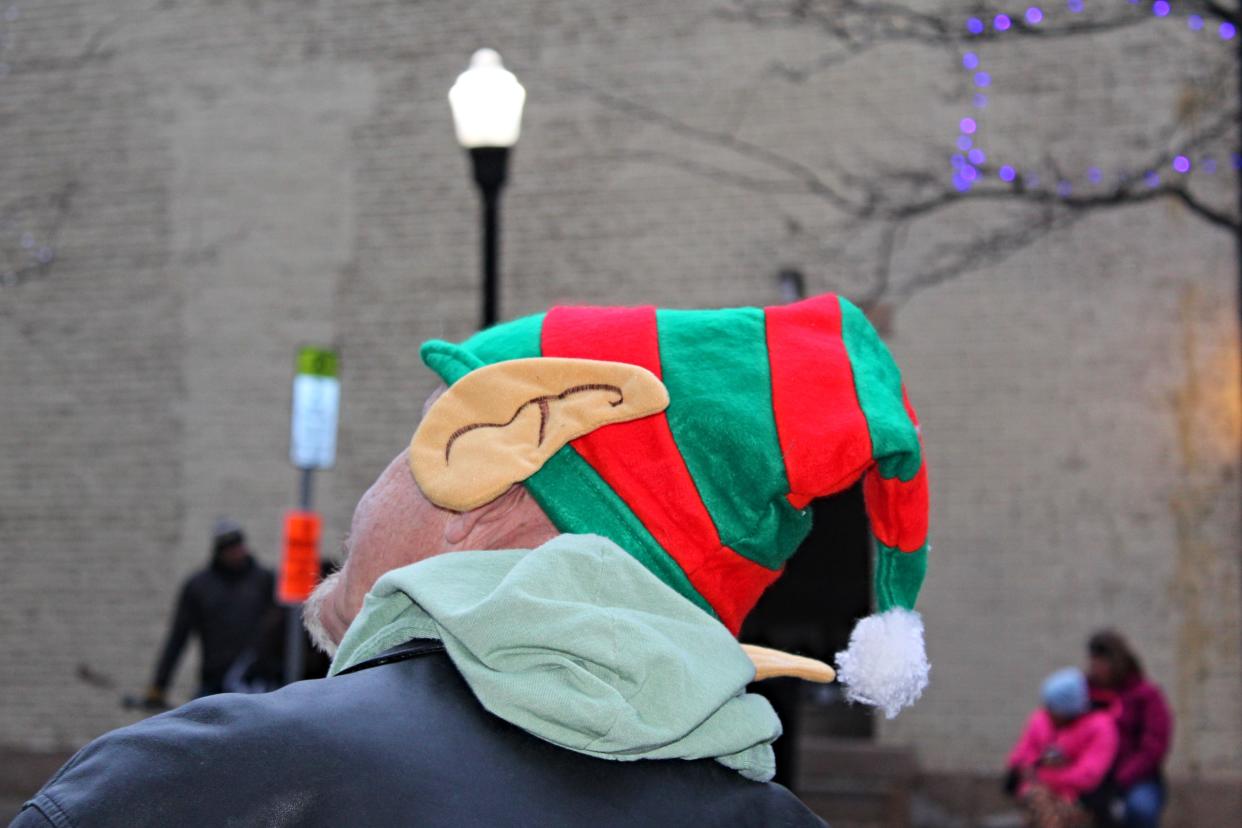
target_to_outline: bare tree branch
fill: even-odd
[[[643,163],[680,171],[713,181],[726,183],[749,192],[765,194],[814,194],[814,189],[803,178],[767,178],[745,174],[726,167],[699,159],[683,157],[671,151],[645,150],[623,150],[610,153],[610,160]]]
[[[0,210],[0,228],[17,231],[18,235],[0,248],[0,288],[22,284],[37,275],[43,275],[50,271],[54,262],[55,249],[72,209],[73,199],[78,189],[77,180],[71,180],[54,193],[46,196],[28,196],[16,199]],[[29,226],[42,225],[41,243],[29,249],[20,243],[22,236],[30,233]],[[14,262],[13,266],[6,266],[6,260]]]
[[[887,293],[890,285],[892,261],[896,250],[900,245],[900,240],[908,226],[907,222],[895,221],[887,223],[883,226],[877,246],[874,282],[870,290],[858,298],[862,306],[876,305]]]
[[[873,169],[860,174],[830,167],[825,170],[725,132],[692,125],[657,109],[575,81],[565,81],[564,88],[588,95],[598,104],[687,140],[688,146],[616,152],[614,158],[671,168],[753,193],[769,195],[812,195],[834,207],[844,223],[835,230],[852,238],[876,228],[879,234],[871,258],[869,285],[859,301],[873,305],[889,297],[900,299],[991,262],[1002,261],[1053,232],[1098,212],[1165,199],[1175,200],[1207,224],[1242,238],[1242,220],[1236,204],[1215,205],[1194,189],[1188,176],[1156,183],[1143,173],[1168,169],[1174,158],[1231,146],[1236,140],[1239,120],[1236,106],[1220,106],[1216,99],[1232,80],[1238,58],[1231,48],[1227,75],[1198,78],[1195,87],[1210,90],[1213,97],[1189,100],[1168,121],[1151,132],[1145,144],[1153,149],[1110,187],[1097,185],[1072,193],[1059,187],[1066,178],[1053,159],[1045,159],[1040,170],[1053,172],[1042,189],[1019,175],[1009,184],[1000,180],[998,168],[975,165],[981,179],[964,193],[957,190],[928,158],[898,169]],[[1008,32],[967,32],[961,13],[951,14],[948,6],[925,12],[894,0],[738,0],[719,16],[760,27],[811,28],[823,34],[827,48],[810,71],[840,63],[879,45],[897,42],[917,42],[949,49],[1004,37],[1064,38],[1118,31],[1156,20],[1148,10],[1116,6],[1107,13],[1031,24],[1015,17]],[[897,280],[893,271],[907,237],[917,223],[966,205],[990,202],[1015,205],[1016,213],[970,238],[936,245]],[[1174,6],[1176,15],[1197,13],[1224,21],[1237,21],[1242,13],[1215,0],[1187,0]],[[979,2],[972,11],[981,18],[1001,11],[991,3]],[[786,75],[796,80],[810,74],[787,68]],[[736,168],[729,159],[746,163]]]
[[[1216,0],[1200,0],[1200,4],[1205,12],[1219,19],[1237,24],[1242,21],[1242,9],[1236,8],[1231,9],[1224,6]]]
[[[942,3],[938,9],[923,12],[903,3],[880,0],[733,0],[729,8],[717,12],[719,18],[760,28],[802,29],[811,26],[826,35],[826,51],[804,68],[796,68],[782,62],[772,67],[789,81],[801,82],[822,71],[833,68],[876,47],[903,42],[915,42],[934,46],[955,47],[1017,37],[1052,40],[1114,32],[1150,23],[1153,19],[1149,10],[1121,3],[1098,17],[1087,14],[1030,24],[1020,15],[1013,15],[1005,32],[989,26],[976,33],[968,31],[959,5]],[[1194,13],[1242,25],[1242,12],[1227,8],[1216,0],[1183,0],[1172,5],[1171,16],[1184,17]],[[977,3],[971,15],[989,21],[999,13],[1013,10],[997,3]]]
[[[1024,217],[1000,229],[983,234],[963,244],[957,243],[938,245],[927,258],[928,263],[914,272],[896,291],[895,301],[904,300],[923,290],[949,281],[987,265],[1003,261],[1025,249],[1054,231],[1070,226],[1082,218],[1081,214],[1048,208],[1032,220]]]
[[[852,199],[826,180],[813,168],[802,162],[730,134],[692,125],[645,105],[574,80],[564,80],[559,84],[565,89],[586,93],[598,103],[615,111],[623,113],[638,120],[660,126],[675,134],[732,152],[736,155],[772,168],[799,182],[806,192],[816,195],[844,210],[853,211],[858,206]],[[694,165],[683,161],[683,165],[689,168]]]

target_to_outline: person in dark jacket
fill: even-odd
[[[223,692],[225,677],[240,656],[253,645],[264,621],[275,611],[273,573],[255,562],[247,546],[243,529],[231,520],[222,519],[216,522],[213,532],[210,566],[188,577],[180,590],[168,635],[155,669],[153,680],[147,694],[147,703],[153,707],[165,704],[167,691],[181,655],[191,635],[197,636],[202,647],[197,697]]]
[[[1124,825],[1128,828],[1156,828],[1168,795],[1161,768],[1170,748],[1172,733],[1172,715],[1160,688],[1145,677],[1141,663],[1126,639],[1115,630],[1103,630],[1092,635],[1088,642],[1088,672],[1093,698],[1097,704],[1111,710],[1116,720],[1119,734],[1119,750],[1111,779],[1124,800]]]
[[[915,700],[927,680],[921,622],[912,607],[925,563],[927,499],[917,429],[895,366],[861,313],[831,295],[779,310],[765,328],[762,310],[674,312],[671,323],[652,309],[564,308],[497,326],[460,345],[428,342],[421,353],[447,386],[430,397],[409,449],[400,453],[356,505],[342,568],[319,585],[304,609],[308,630],[334,657],[329,678],[299,682],[265,695],[214,695],[101,737],[80,752],[23,808],[18,828],[125,825],[272,825],[823,826],[823,822],[773,777],[780,722],[766,700],[745,690],[750,681],[783,675],[831,681],[832,669],[813,660],[739,644],[735,636],[754,601],[809,530],[810,511],[792,504],[869,479],[868,504],[882,540],[881,609],[838,657],[851,688],[892,712]],[[824,420],[799,394],[853,392],[861,386],[881,440],[869,441],[867,412],[847,408]],[[774,411],[768,366],[812,368],[819,384],[780,380],[785,393]],[[774,555],[765,565],[727,546],[708,510],[750,556]],[[646,367],[658,341],[664,380]],[[783,454],[774,423],[779,419],[792,441]],[[784,342],[769,362],[768,341]]]

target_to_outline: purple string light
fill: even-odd
[[[960,191],[969,190],[984,173],[979,167],[986,162],[986,154],[976,142],[979,125],[975,118],[965,117],[960,120],[956,146],[961,152],[952,155],[953,181]],[[977,53],[972,51],[962,54],[962,67],[973,74],[971,80],[978,89],[991,87],[992,78],[989,73],[980,69],[981,61]],[[1172,171],[1184,175],[1189,174],[1195,166],[1189,156],[1179,154],[1171,162]],[[1045,19],[1042,7],[1033,5],[1026,8],[1023,19],[1028,26],[1039,25]],[[994,32],[1005,32],[1013,28],[1013,19],[1007,14],[997,13],[991,21]],[[1168,0],[1154,0],[1151,5],[1152,16],[1162,19],[1171,15],[1172,5]],[[1225,20],[1218,25],[1217,33],[1222,40],[1231,40],[1238,35],[1237,25]],[[987,24],[980,17],[969,17],[965,23],[968,34],[982,35]],[[1009,183],[1018,180],[1018,173],[1014,166],[1007,164],[997,170],[999,180]],[[1199,32],[1207,25],[1202,15],[1192,13],[1186,17],[1188,29]],[[1198,161],[1199,170],[1209,174],[1216,173],[1217,161],[1205,155]],[[1097,185],[1103,181],[1102,169],[1093,165],[1086,170],[1089,183]],[[1153,188],[1160,186],[1161,180],[1159,172],[1150,169],[1143,176],[1144,183]],[[1068,197],[1073,189],[1073,181],[1062,179],[1056,184],[1056,192],[1062,197]],[[1066,0],[1066,7],[1070,13],[1082,13],[1085,8],[1085,0]],[[973,105],[979,109],[987,107],[988,98],[981,90],[973,94]],[[1027,187],[1036,187],[1040,177],[1032,171],[1022,174]],[[1231,159],[1235,169],[1242,170],[1242,154],[1233,153]],[[1129,175],[1120,172],[1118,180],[1123,184],[1130,179]],[[1129,0],[1130,5],[1137,5],[1140,0]]]

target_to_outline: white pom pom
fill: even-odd
[[[920,614],[909,610],[897,608],[860,619],[852,632],[848,648],[836,655],[839,679],[846,687],[847,699],[881,708],[889,719],[918,699],[927,685],[930,668],[924,645],[924,627]]]

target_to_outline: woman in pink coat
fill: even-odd
[[[1032,825],[1038,828],[1067,828],[1090,825],[1091,818],[1079,800],[1103,783],[1117,755],[1118,735],[1114,720],[1106,712],[1091,711],[1086,676],[1077,668],[1064,668],[1047,677],[1042,688],[1043,706],[1032,713],[1008,760],[1010,788],[1026,811]]]
[[[1145,677],[1140,661],[1125,638],[1114,630],[1103,630],[1092,635],[1088,643],[1089,664],[1088,668],[1089,684],[1097,707],[1107,707],[1116,720],[1119,736],[1118,754],[1113,780],[1124,803],[1124,828],[1154,828],[1158,826],[1166,795],[1162,767],[1169,751],[1172,733],[1172,715],[1160,689]]]

